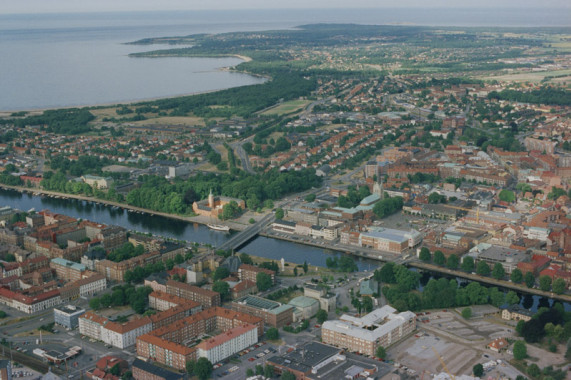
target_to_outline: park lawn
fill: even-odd
[[[311,101],[305,100],[293,100],[282,103],[277,106],[270,109],[262,113],[264,115],[279,115],[291,113],[302,109],[306,106],[311,103]]]
[[[566,70],[543,71],[537,72],[523,72],[519,73],[507,74],[496,76],[492,76],[480,77],[476,79],[491,80],[505,81],[524,82],[541,82],[545,77],[549,77],[560,76],[565,75],[565,77],[557,78],[553,78],[548,81],[553,81],[562,80],[571,76],[571,68]]]

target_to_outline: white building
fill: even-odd
[[[148,333],[152,330],[152,322],[149,317],[145,317],[130,321],[123,324],[109,321],[107,318],[99,316],[92,312],[87,312],[79,318],[79,328],[80,334],[94,339],[103,341],[105,343],[122,349],[134,345],[138,336]]]
[[[76,284],[79,285],[79,292],[80,296],[85,297],[92,296],[100,292],[104,291],[107,287],[107,281],[106,277],[100,274],[95,274],[91,276],[77,281],[76,280]]]
[[[61,304],[61,298],[58,290],[53,290],[34,296],[27,296],[12,292],[14,297],[11,300],[11,304],[5,303],[9,306],[22,312],[29,314],[34,314],[54,307]]]
[[[118,348],[123,349],[135,345],[137,337],[150,332],[152,329],[152,320],[148,317],[145,317],[123,324],[112,322],[108,322],[101,329],[101,340],[106,343]]]
[[[342,315],[340,320],[330,321],[326,321],[322,326],[322,343],[344,348],[350,351],[359,352],[367,355],[374,356],[378,346],[387,347],[413,332],[416,328],[416,315],[410,311],[402,312],[397,314],[395,309],[387,305],[368,314],[360,318],[349,315]]]
[[[258,337],[257,326],[250,324],[243,324],[245,325],[235,327],[221,334],[200,343],[197,348],[198,357],[205,357],[212,363],[217,363],[258,342]]]

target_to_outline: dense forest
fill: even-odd
[[[171,184],[164,178],[153,176],[146,176],[142,177],[143,184],[140,188],[132,190],[126,197],[127,204],[157,211],[180,214],[186,214],[192,212],[192,202],[206,198],[211,189],[216,194],[245,200],[249,208],[254,210],[261,206],[265,200],[277,200],[290,193],[306,191],[311,188],[320,186],[321,178],[316,175],[314,169],[305,169],[300,171],[280,172],[275,169],[263,174],[251,175],[240,170],[239,175],[225,174],[220,175],[200,173],[186,181],[178,180]]]
[[[541,88],[527,92],[509,89],[498,92],[494,91],[488,94],[489,99],[507,100],[527,103],[553,105],[570,106],[571,104],[571,91],[560,88],[554,88],[549,86],[545,86]]]
[[[232,88],[212,93],[166,99],[142,103],[140,105],[154,106],[155,111],[160,112],[170,111],[170,116],[183,116],[191,113],[196,116],[209,118],[214,117],[229,117],[234,116],[249,117],[253,113],[273,105],[281,101],[285,101],[309,95],[317,86],[316,80],[306,78],[297,72],[274,76],[274,78],[262,84]]]

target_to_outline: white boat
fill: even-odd
[[[215,224],[207,224],[207,227],[214,230],[218,231],[229,232],[230,230],[230,228],[228,226]]]

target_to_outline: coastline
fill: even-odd
[[[212,93],[225,90],[232,88],[236,88],[249,85],[246,85],[209,90],[154,97],[139,99],[129,99],[112,102],[107,102],[91,104],[77,105],[67,105],[55,107],[46,107],[22,109],[10,110],[0,110],[0,118],[10,118],[12,113],[21,112],[27,112],[27,116],[34,115],[38,115],[46,111],[66,109],[97,109],[124,106],[131,106],[143,103],[166,99],[171,99]],[[232,57],[240,59],[243,61],[233,66],[223,66],[219,67],[214,71],[223,71],[246,75],[257,78],[263,78],[269,81],[270,77],[247,72],[236,71],[234,68],[241,63],[253,61],[251,57],[234,54],[229,54],[216,57],[198,56],[191,56],[188,58],[227,58]],[[169,56],[158,56],[155,58],[167,57]],[[179,57],[177,54],[172,56]]]

